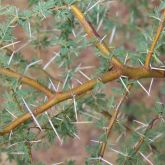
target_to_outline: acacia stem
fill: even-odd
[[[71,98],[74,96],[72,95],[80,95],[85,93],[89,91],[94,88],[95,85],[99,82],[106,83],[119,78],[122,75],[128,75],[131,77],[127,77],[133,79],[149,78],[153,77],[158,78],[164,78],[165,76],[165,71],[154,70],[154,69],[146,71],[143,67],[137,68],[132,68],[131,70],[131,67],[127,68],[123,67],[124,68],[117,68],[113,67],[111,71],[105,73],[101,76],[96,79],[94,79],[90,80],[83,84],[70,90],[62,92],[57,93],[47,101],[47,102],[33,110],[33,114],[36,116],[37,116],[47,110],[51,107],[61,102]],[[10,132],[12,130],[17,127],[21,124],[28,120],[32,117],[30,113],[25,113],[25,114],[19,117],[13,121],[3,129],[0,133],[1,136],[5,134]]]
[[[73,12],[74,15],[79,21],[83,27],[85,31],[87,34],[88,39],[94,40],[94,45],[102,52],[104,57],[110,57],[111,51],[105,43],[104,41],[101,41],[101,39],[99,35],[95,29],[90,22],[86,19],[84,15],[79,8],[75,5],[71,5],[70,7],[72,12]],[[120,61],[116,57],[112,56],[112,63],[113,63],[119,66],[122,65]]]
[[[104,142],[100,144],[100,149],[99,156],[102,157],[104,156],[105,151],[107,144],[108,140],[108,136],[109,137],[114,124],[115,124],[115,122],[117,119],[118,114],[121,106],[128,95],[130,90],[132,86],[132,84],[129,84],[127,88],[128,90],[128,92],[127,90],[121,99],[120,99],[119,103],[113,113],[111,118],[110,118],[107,130],[107,140]]]
[[[159,115],[158,117],[157,115],[148,125],[144,133],[140,138],[133,148],[133,152],[129,155],[127,156],[123,164],[124,165],[126,165],[128,160],[131,160],[132,156],[136,154],[140,149],[145,140],[146,135],[150,129],[152,129],[153,126],[155,121],[160,119]]]
[[[162,31],[163,31],[165,19],[165,9],[164,9],[162,18],[160,22],[160,24],[158,28],[155,36],[152,43],[150,48],[146,57],[145,64],[144,66],[148,69],[150,68],[151,56],[152,58],[153,52],[154,50],[160,37]]]
[[[38,82],[28,77],[14,71],[13,70],[2,67],[0,67],[0,74],[2,75],[6,75],[6,76],[15,78],[19,80],[19,81],[31,86],[32,87],[38,90],[39,91],[40,91],[47,95],[49,98],[53,96],[54,94],[51,90],[46,87]]]

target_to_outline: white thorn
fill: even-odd
[[[92,124],[94,122],[90,121],[79,121],[77,122],[72,122],[70,123],[77,124]]]
[[[122,78],[129,78],[127,76],[121,75]]]
[[[165,71],[165,68],[163,68],[151,67],[151,69],[160,70]]]
[[[80,85],[84,84],[79,80],[75,78],[74,78]]]
[[[8,64],[9,66],[14,56],[15,52],[14,50],[12,53],[12,54],[9,59]]]
[[[30,22],[28,22],[29,34],[30,40],[32,38],[31,27]]]
[[[20,41],[16,41],[16,42],[6,45],[0,48],[0,50],[8,47],[13,46],[16,44],[22,42]]]
[[[76,138],[80,140],[80,137],[75,133],[73,133]]]
[[[75,99],[75,95],[73,95],[73,97],[74,109],[76,121],[78,121],[77,106],[77,104]]]
[[[45,70],[50,64],[53,60],[55,60],[56,57],[60,55],[57,53],[56,52],[55,56],[52,57],[48,62],[48,64],[47,62],[43,68]]]
[[[60,84],[60,81],[57,85],[57,88],[56,88],[58,92],[61,82]]]
[[[99,143],[103,143],[103,142],[96,140],[89,140],[92,142],[101,144]]]
[[[51,85],[51,81],[48,85],[48,89],[51,89],[52,83]]]
[[[54,117],[58,120],[61,121],[62,121],[64,120],[58,117]]]
[[[93,160],[100,160],[110,165],[114,165],[113,164],[106,160],[101,157],[97,157],[93,158],[93,157],[88,159]]]
[[[114,165],[113,164],[106,160],[101,157],[100,160],[101,160],[106,163],[110,165]]]
[[[17,142],[17,143],[10,144],[7,148],[10,148],[14,146],[19,144],[21,142]]]
[[[124,66],[126,63],[128,58],[128,54],[127,54],[124,61]]]
[[[95,119],[99,120],[99,118],[93,115],[86,112],[82,112],[80,111],[81,114],[91,117]]]
[[[61,162],[52,164],[53,165],[65,164],[63,163],[65,162]]]
[[[158,17],[151,15],[153,16],[148,16],[155,19],[161,22],[161,19]]]
[[[26,153],[22,152],[12,152],[8,154],[15,155],[24,155]]]
[[[92,0],[88,3],[88,4],[84,13],[85,16],[86,12],[91,4]]]
[[[43,21],[46,17],[43,13],[42,9],[41,11],[41,13],[44,18],[42,19]],[[40,1],[39,3],[39,7],[41,5]],[[39,8],[43,9],[41,7]]]
[[[162,136],[163,136],[163,133],[160,133],[152,139],[153,142]]]
[[[143,125],[142,125],[140,126],[139,126],[134,130],[137,131],[139,131],[137,130],[147,127]]]
[[[148,165],[155,165],[141,152],[139,152],[142,157],[150,164]]]
[[[119,111],[118,110],[122,102],[122,100],[121,98],[118,104],[115,109],[115,111]]]
[[[112,148],[110,148],[111,150],[117,153],[126,157],[129,155],[125,154],[124,153],[119,151]]]
[[[13,134],[12,130],[11,129],[9,136],[9,141],[11,141],[11,138]]]
[[[143,127],[147,127],[149,125],[147,124],[146,124],[137,120],[132,120],[135,122],[139,124],[145,126]]]
[[[104,35],[100,41],[98,42],[102,43],[103,41],[107,36],[108,35]]]
[[[126,85],[121,77],[120,78],[121,82],[124,87],[129,94],[129,91]]]
[[[143,67],[144,64],[139,58],[138,60]]]
[[[64,81],[62,89],[64,89],[68,79],[69,75],[68,72]]]
[[[7,109],[5,109],[12,117],[16,119],[17,117]]]
[[[42,59],[35,61],[27,65],[24,72],[25,74],[29,68],[34,65],[40,63],[44,62],[43,61]]]
[[[97,24],[99,23],[99,19],[100,15],[98,11],[97,14],[97,22],[96,20]],[[99,3],[97,8],[98,10],[99,12],[100,7]]]
[[[146,92],[149,97],[150,95],[150,94],[146,89],[140,82],[140,81],[137,80],[138,83],[142,89]]]
[[[18,10],[20,9],[15,8],[15,13],[18,18]]]
[[[44,102],[46,102],[48,98],[46,95],[44,98]]]
[[[83,67],[79,67],[78,69],[83,70],[95,68],[95,66],[81,66]]]
[[[151,152],[145,157],[149,158],[153,153]]]
[[[124,135],[122,134],[121,134],[117,137],[116,142],[117,143],[118,143],[122,137]]]
[[[141,133],[136,131],[136,133],[142,137],[146,137],[149,141],[153,143],[153,140],[147,137],[143,134],[141,134]],[[134,145],[136,146],[138,143],[138,142]]]
[[[51,79],[49,77],[49,80],[51,84],[51,85],[56,93],[57,91],[57,89]]]
[[[85,73],[80,70],[78,72],[82,75],[88,80],[91,80]]]
[[[152,77],[150,84],[148,91],[149,95],[151,92],[151,90],[153,82],[154,79]]]
[[[105,1],[103,0],[98,0],[98,1],[89,8],[88,8],[84,14],[85,14],[91,10],[93,8],[102,1]]]
[[[28,45],[31,41],[30,39],[29,41],[28,41],[16,50],[15,53],[19,52],[19,51]]]
[[[61,68],[64,63],[64,61],[63,61],[59,64],[58,68]]]
[[[103,20],[105,19],[102,18],[99,23],[97,28],[96,31],[97,33],[99,31],[103,23]]]
[[[48,116],[47,117],[49,122],[52,128],[55,133],[61,144],[62,146],[63,142],[59,135],[52,122],[47,112],[44,113]]]
[[[42,131],[42,129],[39,123],[30,109],[27,104],[23,97],[22,98],[22,99],[24,103],[25,106],[31,115],[34,121],[40,130]]]
[[[75,33],[74,29],[72,29],[72,33],[75,38],[77,37]]]
[[[109,40],[109,44],[111,44],[114,38],[116,31],[116,26],[114,26],[112,30],[112,32]]]
[[[77,72],[80,68],[80,67],[82,64],[81,63],[75,67],[75,72]]]
[[[28,141],[31,143],[39,143],[43,141],[40,139],[39,140],[33,141]]]

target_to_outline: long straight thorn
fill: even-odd
[[[31,115],[34,121],[40,130],[42,131],[42,129],[39,123],[30,109],[23,97],[22,98],[23,102],[25,106]]]

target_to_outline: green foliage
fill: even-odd
[[[161,16],[161,12],[165,7],[165,1],[161,1],[159,6],[155,7],[146,0],[135,1],[125,0],[120,2],[102,1],[101,2],[88,0],[29,0],[26,9],[21,9],[15,5],[5,5],[3,0],[0,3],[0,67],[4,67],[16,71],[24,76],[29,76],[52,90],[58,87],[58,92],[66,91],[83,83],[88,79],[96,78],[109,70],[114,69],[110,65],[110,61],[113,56],[130,65],[139,66],[145,62],[145,58],[155,34]],[[0,153],[6,153],[10,161],[16,161],[18,165],[27,164],[42,165],[44,162],[32,162],[31,157],[31,151],[49,147],[60,140],[65,143],[69,138],[75,138],[78,133],[77,127],[75,123],[80,120],[93,123],[94,127],[99,131],[100,135],[94,139],[96,142],[91,142],[86,148],[89,156],[85,161],[85,165],[101,165],[106,162],[97,160],[100,148],[100,143],[105,142],[109,139],[107,150],[111,156],[112,148],[118,150],[113,161],[120,165],[125,161],[127,165],[132,164],[142,165],[147,162],[141,154],[147,155],[152,154],[151,161],[158,165],[162,165],[165,161],[164,155],[165,151],[165,145],[164,141],[165,135],[164,117],[165,113],[165,84],[159,84],[159,81],[155,80],[155,86],[159,85],[160,91],[155,90],[156,97],[153,92],[154,103],[151,98],[143,97],[146,93],[139,85],[136,80],[130,80],[126,77],[120,77],[122,78],[109,85],[102,84],[99,79],[97,83],[92,91],[80,96],[76,96],[53,107],[45,113],[39,115],[35,118],[41,126],[42,130],[37,127],[36,122],[32,119],[22,124],[8,134],[0,137]],[[0,76],[0,102],[0,132],[7,125],[15,119],[28,112],[27,108],[23,102],[23,98],[32,112],[37,107],[45,103],[48,99],[42,93],[20,82],[21,78],[17,79],[3,75]],[[93,45],[96,37],[88,41],[81,26],[69,8],[54,9],[70,4],[75,4],[79,6],[85,15],[98,32],[100,36],[112,51],[112,54],[107,58],[102,57],[100,52]],[[115,108],[118,106],[119,100],[124,94],[126,90],[126,86],[133,82],[135,91],[121,108],[121,111],[110,136],[108,138],[105,130],[113,113]],[[164,65],[165,62],[162,56],[165,51],[165,31],[163,31],[154,51],[151,65],[156,66]],[[118,8],[127,12],[127,20],[125,23],[123,13],[115,13],[113,3],[117,3]],[[142,136],[144,136],[144,141],[137,153],[135,153],[133,148]],[[153,127],[146,132],[146,126],[156,116],[160,117],[158,121],[154,123]],[[99,61],[95,67],[87,66],[90,61],[91,54],[95,54],[91,66],[95,65],[95,61]],[[76,160],[64,160],[65,164],[72,165],[76,164]],[[147,80],[145,82],[148,90],[148,85],[151,81]],[[50,51],[53,58],[52,62],[49,55]],[[140,103],[146,99],[146,104]],[[44,68],[50,61],[50,65]],[[86,72],[86,68],[91,70]],[[20,43],[14,43],[20,40]],[[90,53],[86,53],[89,49]]]

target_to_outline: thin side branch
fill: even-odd
[[[0,67],[0,74],[2,75],[6,75],[6,76],[15,78],[19,80],[19,81],[24,83],[36,89],[41,92],[42,92],[47,96],[50,98],[51,97],[55,94],[49,89],[38,82],[28,77],[14,71],[13,70],[2,67]]]
[[[158,28],[155,36],[152,43],[150,48],[146,57],[145,64],[144,66],[148,69],[150,68],[150,64],[152,55],[155,48],[160,37],[162,31],[163,31],[165,19],[165,11],[164,9],[162,19]]]
[[[104,153],[107,145],[108,137],[109,137],[114,124],[115,124],[116,119],[117,121],[117,115],[118,117],[119,110],[122,104],[128,95],[129,93],[127,90],[121,99],[120,99],[119,103],[114,111],[114,113],[113,113],[108,125],[107,132],[107,138],[106,142],[100,144],[100,149],[99,156],[102,157],[104,156]],[[132,84],[129,84],[127,88],[129,90],[129,92],[132,86]]]
[[[105,42],[101,41],[101,39],[99,35],[95,29],[89,21],[87,20],[86,19],[84,15],[79,8],[75,5],[71,5],[70,7],[72,12],[73,12],[74,15],[79,21],[83,27],[88,36],[88,38],[94,40],[94,43],[97,48],[102,52],[105,57],[109,57],[111,52],[107,45],[106,46]],[[113,56],[112,59],[112,63],[113,63],[119,66],[121,65],[121,62],[117,58]]]
[[[124,165],[126,165],[128,160],[131,160],[131,157],[137,153],[140,149],[145,140],[145,137],[149,130],[152,129],[153,126],[156,120],[159,120],[161,118],[158,116],[156,117],[149,123],[147,128],[146,129],[144,133],[140,138],[139,140],[133,148],[133,153],[132,153],[128,156],[126,158],[123,164]]]

